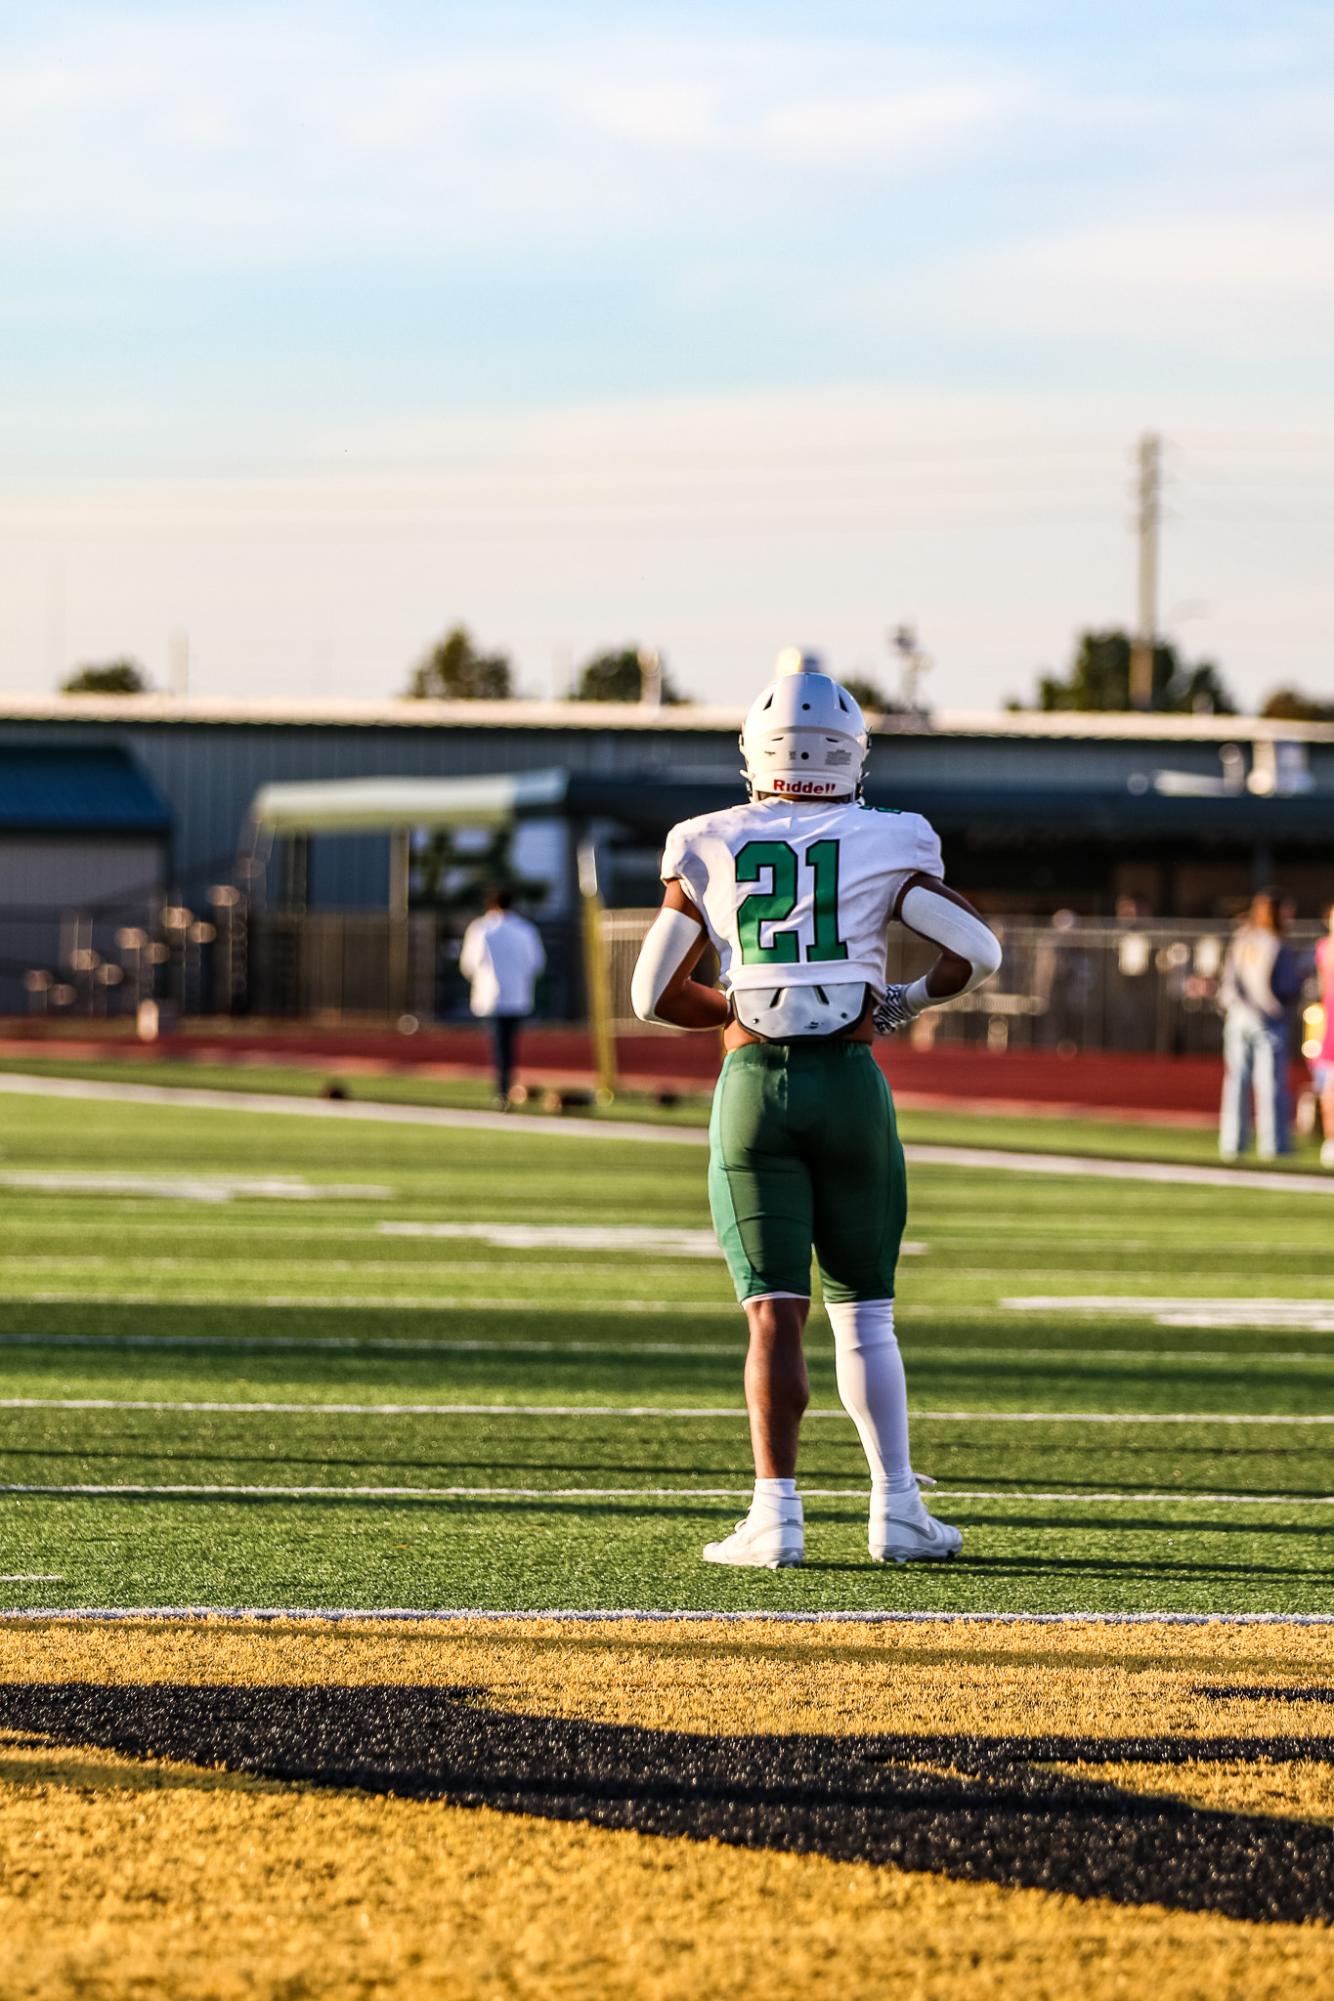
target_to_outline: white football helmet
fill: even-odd
[[[739,741],[751,797],[770,792],[796,798],[829,799],[858,796],[869,747],[869,734],[860,707],[844,687],[821,671],[818,657],[787,648],[776,663],[776,677],[750,706]]]

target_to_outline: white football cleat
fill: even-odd
[[[929,1513],[918,1489],[888,1496],[883,1509],[877,1507],[871,1518],[869,1534],[869,1553],[874,1560],[902,1563],[917,1560],[941,1560],[953,1557],[962,1546],[962,1531],[938,1520]]]
[[[748,1514],[726,1538],[706,1545],[703,1551],[703,1561],[722,1565],[776,1569],[801,1565],[804,1558],[804,1521],[801,1502],[788,1503],[783,1513]]]

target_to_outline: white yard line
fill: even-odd
[[[22,1095],[299,1116],[358,1122],[383,1122],[466,1131],[482,1131],[553,1138],[631,1140],[657,1144],[708,1144],[704,1127],[670,1127],[638,1122],[550,1120],[433,1107],[316,1099],[15,1074],[0,1074],[0,1092]],[[1071,1154],[1043,1154],[965,1146],[913,1145],[907,1150],[914,1164],[993,1169],[1004,1172],[1102,1178],[1194,1186],[1253,1189],[1282,1194],[1296,1192],[1334,1195],[1334,1175],[1111,1159]]]
[[[1159,1327],[1219,1331],[1258,1329],[1303,1334],[1334,1333],[1334,1300],[1093,1294],[1057,1295],[1004,1296],[999,1304],[1010,1312],[1028,1313],[1105,1314],[1152,1319]]]
[[[115,1334],[111,1335],[17,1334],[0,1332],[0,1347],[62,1347],[115,1350],[120,1348],[214,1350],[223,1355],[234,1348],[248,1352],[323,1351],[383,1354],[407,1353],[446,1356],[453,1353],[486,1354],[524,1353],[557,1355],[582,1354],[612,1357],[654,1355],[727,1357],[735,1361],[744,1351],[744,1343],[635,1342],[622,1345],[601,1342],[462,1339],[368,1339],[357,1336],[275,1336]],[[1270,1360],[1326,1359],[1322,1357],[1275,1357]],[[1223,1358],[1244,1360],[1248,1365],[1254,1358],[1249,1352],[1243,1357]],[[1086,1360],[1086,1349],[1070,1352]]]
[[[285,1414],[344,1416],[480,1416],[504,1418],[623,1419],[660,1421],[745,1419],[746,1411],[740,1407],[678,1407],[639,1405],[518,1404],[469,1402],[389,1402],[241,1401],[160,1399],[0,1397],[0,1410],[85,1410],[212,1414]],[[1123,1413],[1071,1411],[914,1410],[909,1413],[915,1422],[1030,1423],[1303,1427],[1334,1425],[1334,1414],[1301,1415],[1272,1413]],[[827,1419],[847,1421],[844,1410],[818,1408],[807,1410],[804,1421]]]
[[[120,1306],[264,1308],[284,1311],[317,1309],[328,1314],[355,1312],[458,1312],[551,1315],[655,1315],[667,1318],[720,1316],[741,1327],[740,1310],[732,1301],[590,1297],[581,1295],[496,1297],[483,1294],[431,1293],[255,1293],[238,1289],[99,1291],[85,1285],[8,1291],[3,1297],[9,1305],[59,1304]],[[1264,1331],[1310,1335],[1334,1333],[1334,1308],[1279,1301],[1269,1308],[1221,1300],[1211,1307],[1187,1300],[1175,1303],[1173,1312],[1162,1311],[1163,1302],[1067,1299],[1036,1297],[1002,1299],[1001,1306],[1013,1311],[1055,1313],[1086,1307],[1091,1311],[1152,1318],[1161,1327],[1207,1331]],[[915,1303],[911,1313],[918,1323],[981,1311],[982,1307]],[[1083,1352],[1095,1356],[1106,1351],[1094,1349]],[[320,1270],[335,1268],[320,1261]]]
[[[658,1487],[534,1487],[500,1486],[292,1485],[241,1483],[0,1483],[0,1495],[105,1498],[109,1497],[430,1500],[587,1500],[591,1501],[702,1500],[746,1502],[752,1488]],[[1177,1505],[1201,1504],[1282,1509],[1334,1506],[1334,1495],[1261,1495],[1245,1493],[1145,1490],[1141,1492],[976,1490],[931,1488],[932,1502],[975,1501],[1018,1504]],[[866,1486],[834,1489],[802,1488],[805,1499],[868,1502]]]
[[[108,1623],[146,1619],[368,1624],[378,1622],[418,1623],[463,1622],[503,1625],[544,1622],[604,1624],[715,1623],[727,1625],[910,1625],[915,1624],[1025,1626],[1310,1627],[1334,1626],[1334,1613],[1244,1612],[1029,1612],[897,1610],[843,1611],[717,1611],[625,1608],[605,1609],[548,1608],[516,1611],[464,1607],[444,1608],[258,1607],[186,1605],[104,1608],[48,1607],[0,1610],[0,1622],[12,1624],[33,1622]]]
[[[568,1223],[539,1225],[501,1221],[472,1221],[465,1223],[384,1220],[374,1225],[375,1234],[399,1238],[482,1242],[506,1250],[575,1249],[634,1255],[642,1259],[704,1258],[716,1262],[720,1255],[717,1238],[711,1228],[668,1227],[640,1224],[586,1226]],[[923,1255],[928,1247],[922,1242],[907,1241],[900,1244],[900,1255]],[[563,1259],[559,1269],[581,1268]],[[445,1266],[451,1270],[461,1268],[451,1260]]]
[[[1010,1310],[1052,1312],[1059,1311],[1154,1315],[1164,1311],[1195,1311],[1234,1310],[1283,1312],[1295,1315],[1326,1310],[1330,1302],[1267,1296],[1249,1297],[1078,1293],[1069,1295],[1029,1295],[1006,1297],[999,1303]]]
[[[501,1249],[528,1250],[556,1248],[635,1253],[662,1257],[718,1259],[718,1243],[711,1229],[630,1224],[594,1226],[493,1221],[448,1222],[384,1220],[375,1225],[377,1235],[416,1239],[483,1242]]]
[[[1313,1174],[1160,1162],[1119,1160],[1087,1155],[1029,1153],[976,1147],[917,1144],[906,1149],[913,1164],[976,1168],[1010,1172],[1128,1180],[1149,1183],[1334,1195],[1334,1174]]]
[[[330,1351],[345,1353],[452,1355],[525,1353],[633,1358],[648,1355],[723,1357],[736,1360],[745,1343],[544,1341],[498,1338],[364,1338],[355,1335],[329,1336],[142,1334],[41,1334],[0,1332],[0,1348],[69,1348],[116,1351],[122,1348],[215,1351],[222,1357],[233,1349],[247,1352]],[[1248,1373],[1257,1363],[1334,1365],[1334,1350],[1314,1351],[1167,1349],[1113,1349],[1097,1347],[1097,1362],[1232,1365]],[[1057,1361],[1088,1365],[1090,1348],[967,1346],[942,1343],[933,1347],[914,1346],[911,1353],[916,1367],[928,1366],[932,1360],[999,1362]],[[830,1350],[816,1346],[815,1360],[828,1361]]]
[[[700,1282],[703,1275],[665,1271],[675,1260],[646,1256],[634,1258],[633,1266],[609,1265],[606,1255],[516,1265],[514,1258],[462,1259],[446,1256],[341,1258],[325,1257],[315,1248],[296,1256],[284,1252],[271,1259],[283,1274],[332,1271],[394,1276],[407,1280],[428,1277],[445,1281],[464,1274],[495,1278],[511,1273],[540,1275],[548,1291],[553,1276],[582,1281],[591,1273],[621,1277],[637,1274],[646,1267],[664,1266],[665,1281],[673,1286],[672,1299],[688,1307],[693,1303],[720,1304],[716,1297],[695,1302],[680,1289],[686,1282]],[[233,1241],[188,1254],[165,1255],[130,1253],[84,1255],[74,1250],[16,1255],[3,1252],[3,1270],[74,1276],[86,1270],[122,1270],[131,1263],[135,1272],[181,1271],[215,1277],[220,1268],[233,1267],[237,1276],[249,1282],[270,1258],[257,1255],[248,1230]],[[714,1244],[714,1263],[722,1262]],[[574,1295],[574,1304],[581,1303],[582,1295]],[[984,1275],[995,1278],[990,1269]]]

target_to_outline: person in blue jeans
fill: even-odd
[[[488,892],[485,913],[470,924],[463,938],[459,966],[469,984],[472,1015],[488,1022],[491,1034],[498,1109],[508,1110],[520,1025],[533,1011],[535,982],[545,965],[544,950],[536,926],[513,910],[510,889],[499,885]]]
[[[1222,1159],[1235,1160],[1249,1145],[1253,1131],[1257,1156],[1268,1159],[1291,1151],[1291,1105],[1288,1078],[1290,1047],[1290,1010],[1300,991],[1300,972],[1293,954],[1284,945],[1281,905],[1275,893],[1266,890],[1255,896],[1229,947],[1221,977],[1219,997],[1224,1013],[1223,1045],[1224,1077],[1220,1115],[1219,1148]]]

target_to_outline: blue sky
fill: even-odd
[[[825,647],[836,668],[882,669],[886,626],[919,620],[942,706],[985,707],[1067,652],[1074,627],[1130,615],[1127,451],[1147,426],[1167,434],[1172,478],[1163,610],[1190,650],[1214,653],[1248,696],[1283,678],[1331,685],[1334,283],[1334,15],[1328,7],[951,5],[196,6],[0,7],[0,683],[36,690],[70,660],[132,650],[161,675],[171,630],[186,630],[201,693],[386,694],[431,634],[459,616],[517,654],[527,686],[544,693],[591,647],[632,637],[661,644],[693,692],[740,701],[788,639]]]

